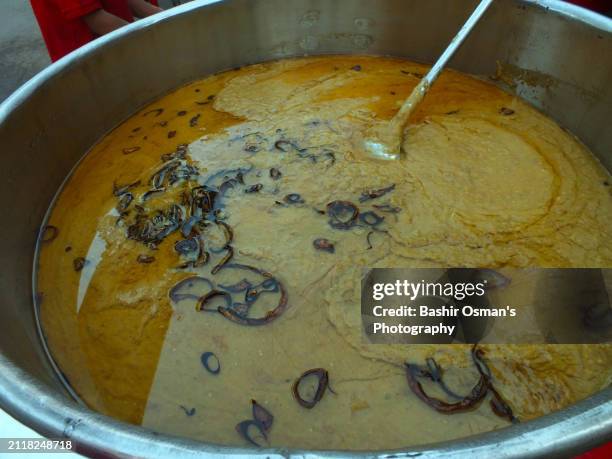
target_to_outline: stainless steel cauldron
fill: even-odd
[[[234,455],[249,453],[263,457],[349,456],[342,452],[262,451],[218,447],[167,436],[122,423],[93,412],[73,402],[56,379],[39,342],[32,304],[32,260],[38,228],[57,188],[78,160],[99,138],[146,103],[183,84],[212,73],[245,64],[296,55],[334,53],[364,53],[402,56],[421,61],[433,62],[474,6],[476,0],[231,0],[210,4],[196,1],[132,25],[92,43],[50,67],[28,82],[0,107],[0,206],[3,216],[0,233],[0,407],[46,436],[71,438],[85,455],[166,457],[212,453]],[[576,134],[596,153],[607,168],[612,170],[612,20],[554,0],[497,0],[451,65],[459,70],[482,75],[494,74],[497,60],[525,70],[524,74],[542,78],[527,78],[515,88],[519,94]],[[567,456],[612,438],[612,387],[565,410],[528,423],[461,440],[405,450],[400,456],[506,457]]]

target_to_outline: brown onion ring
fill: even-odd
[[[212,268],[211,272],[213,275],[215,274],[227,264],[233,257],[234,253],[232,245],[228,245],[224,248],[228,251],[227,252],[226,254],[219,263]]]
[[[313,408],[322,398],[329,384],[329,376],[327,371],[322,368],[316,368],[304,372],[294,383],[292,387],[293,396],[302,407],[309,409]],[[318,385],[314,396],[312,400],[306,400],[301,397],[299,393],[299,385],[304,379],[311,375],[315,375],[318,379]]]
[[[259,424],[264,432],[269,431],[273,424],[274,416],[265,408],[252,399],[251,401],[252,407],[253,420]]]
[[[204,368],[211,374],[216,375],[220,373],[221,368],[220,361],[216,355],[212,352],[205,352],[201,354],[201,362]],[[215,368],[210,366],[209,362],[211,358],[215,359],[217,363]]]
[[[59,233],[59,229],[55,226],[51,225],[46,225],[43,229],[41,233],[41,242],[43,243],[47,243],[52,241],[56,239]]]
[[[511,408],[492,385],[492,374],[483,358],[484,354],[483,350],[474,345],[471,350],[472,359],[480,376],[479,380],[470,393],[455,403],[449,403],[427,395],[417,377],[427,377],[439,383],[448,395],[460,398],[441,383],[441,370],[432,358],[433,367],[428,360],[428,370],[421,369],[418,365],[405,363],[406,371],[409,386],[415,395],[438,412],[448,414],[467,411],[477,406],[489,392],[493,393],[490,403],[492,411],[498,416],[515,423],[520,421],[514,415]]]
[[[185,299],[192,299],[199,300],[202,296],[191,293],[177,293],[177,291],[185,285],[189,283],[188,287],[192,287],[195,281],[204,282],[209,289],[213,290],[213,285],[211,281],[206,278],[199,276],[190,276],[180,281],[171,288],[169,292],[169,297],[172,302],[177,302],[181,301]]]
[[[220,226],[222,227],[226,240],[225,245],[227,246],[233,242],[234,235],[233,230],[228,224],[221,220],[216,220],[215,223]]]
[[[336,229],[347,230],[354,226],[359,216],[359,210],[357,206],[348,201],[335,200],[327,204],[326,211],[330,218],[328,222],[331,227]],[[342,219],[340,217],[342,213],[348,211],[349,213],[348,218]]]
[[[258,318],[253,318],[245,317],[241,315],[231,307],[227,307],[219,306],[218,311],[226,318],[242,325],[256,326],[266,324],[276,319],[283,313],[287,306],[287,293],[280,281],[276,280],[280,290],[281,296],[278,305],[272,310],[267,312],[264,317]],[[235,264],[225,264],[222,268],[224,269],[229,268],[244,269],[259,274],[267,279],[276,279],[270,273],[251,266],[233,263]]]
[[[486,395],[488,391],[488,378],[481,374],[479,380],[469,394],[459,401],[455,403],[449,403],[426,394],[421,384],[418,380],[418,376],[424,376],[419,366],[406,363],[406,374],[409,386],[415,395],[428,405],[437,411],[444,414],[449,414],[459,412],[464,412],[472,409],[479,404]]]
[[[208,312],[216,312],[223,307],[221,305],[216,309],[206,309],[205,307],[206,303],[217,297],[222,297],[226,303],[228,308],[231,306],[232,300],[231,295],[227,292],[217,290],[213,289],[198,299],[196,306],[196,311],[201,312],[201,311]]]
[[[267,440],[267,436],[261,425],[257,421],[253,420],[244,420],[236,425],[235,429],[241,437],[251,444],[257,447],[263,447],[250,436],[248,430],[250,426],[255,426],[259,430],[263,437]]]
[[[474,345],[471,352],[473,361],[477,368],[478,372],[488,380],[488,388],[492,395],[492,397],[489,403],[494,414],[513,423],[521,422],[516,418],[511,407],[510,406],[493,386],[492,381],[492,374],[484,359],[484,351],[478,348]]]
[[[364,191],[358,201],[362,203],[364,202],[381,197],[395,189],[395,183],[387,187],[379,189],[373,189]]]

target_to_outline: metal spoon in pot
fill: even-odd
[[[363,145],[368,155],[380,159],[399,159],[405,126],[411,114],[424,97],[444,67],[466,38],[494,0],[482,0],[431,69],[422,79],[405,101],[396,115],[389,121],[380,122],[369,128],[363,141]]]

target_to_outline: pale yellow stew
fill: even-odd
[[[277,61],[225,72],[185,86],[149,105],[98,142],[72,174],[55,203],[42,237],[38,275],[42,326],[53,357],[78,396],[94,410],[159,431],[221,444],[343,449],[390,449],[457,438],[522,422],[562,408],[603,389],[612,379],[611,345],[480,345],[372,345],[361,336],[360,283],[365,267],[478,267],[499,270],[510,267],[612,267],[612,201],[609,173],[579,141],[537,110],[488,82],[450,70],[444,72],[408,124],[400,161],[377,161],[362,155],[353,140],[376,120],[390,119],[428,67],[393,58],[339,56]]]

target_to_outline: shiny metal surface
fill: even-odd
[[[431,87],[447,64],[492,4],[494,0],[481,0],[476,8],[462,26],[446,48],[412,91],[398,111],[389,122],[372,128],[371,136],[366,135],[363,146],[368,155],[374,158],[388,160],[399,160],[401,156],[401,146],[403,142],[403,135],[404,129],[411,115],[423,100]]]
[[[132,25],[92,43],[40,73],[0,106],[0,142],[2,146],[0,192],[3,225],[0,229],[0,330],[0,407],[45,435],[70,437],[79,445],[80,451],[88,455],[158,457],[199,455],[203,453],[239,455],[254,451],[217,447],[154,433],[138,427],[126,425],[85,409],[70,400],[48,364],[36,331],[31,285],[33,253],[39,226],[58,187],[77,161],[99,138],[140,107],[176,87],[211,73],[249,63],[303,54],[356,53],[397,55],[428,62],[434,61],[476,5],[476,0],[230,0],[209,5],[196,1]],[[520,71],[515,91],[572,131],[597,154],[607,168],[612,170],[612,84],[612,20],[554,0],[497,0],[449,65],[472,74],[493,75],[498,61]],[[612,438],[612,387],[565,410],[528,423],[449,443],[407,449],[396,456],[511,457],[540,457],[569,456]],[[262,457],[341,457],[341,452],[261,451],[256,454]]]

